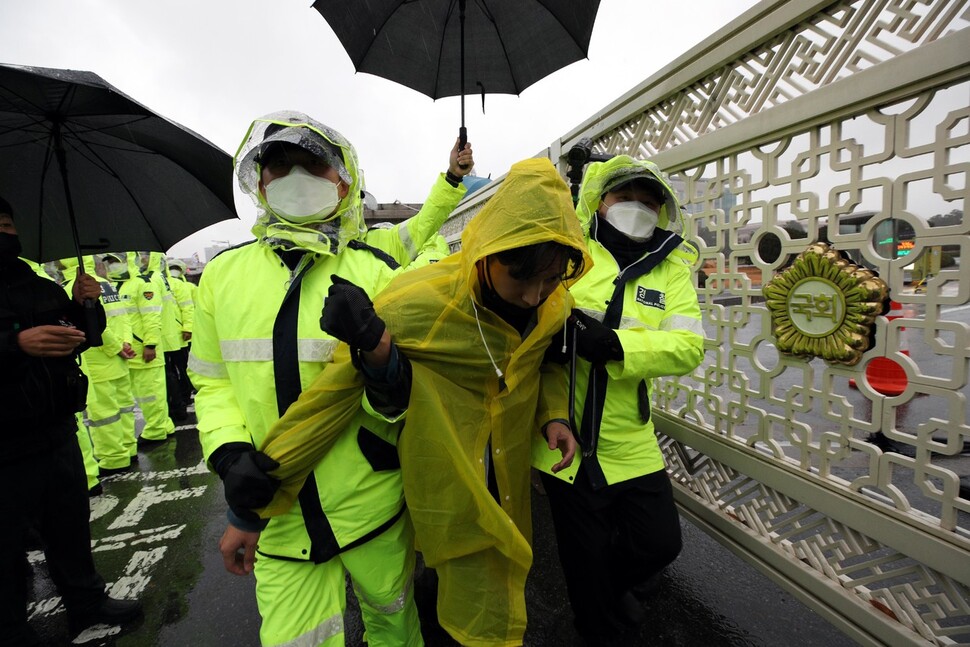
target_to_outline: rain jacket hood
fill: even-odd
[[[185,262],[176,258],[166,258],[165,261],[166,269],[169,275],[171,275],[171,269],[178,269],[181,273],[180,278],[185,278],[187,273],[187,266]]]
[[[138,266],[139,270],[138,274],[146,274],[150,272],[155,276],[160,276],[162,269],[162,263],[164,256],[161,252],[149,251],[134,252],[134,258],[135,262]],[[147,262],[144,262],[143,255],[148,254]]]
[[[112,252],[108,254],[101,255],[101,261],[106,264],[105,270],[107,278],[111,281],[124,281],[136,276],[140,273],[137,262],[136,253],[132,252]],[[120,273],[108,271],[105,258],[109,256],[114,257],[126,265],[125,271]]]
[[[497,193],[465,227],[462,250],[432,265],[399,274],[375,300],[375,309],[387,325],[395,344],[411,362],[413,373],[410,404],[398,444],[406,501],[415,527],[417,546],[429,566],[437,569],[439,581],[438,613],[441,624],[464,645],[520,645],[525,628],[525,579],[531,565],[530,444],[544,423],[569,416],[565,367],[542,365],[545,349],[562,328],[574,302],[562,284],[537,308],[534,323],[524,336],[481,304],[476,262],[493,253],[552,240],[582,251],[586,270],[591,264],[567,186],[547,159],[531,159],[514,165]],[[333,362],[275,426],[261,449],[282,464],[273,474],[283,480],[277,499],[263,514],[277,514],[286,508],[285,497],[294,496],[314,459],[327,450],[354,410],[360,408],[363,382],[351,364],[345,344],[340,346]],[[492,464],[499,494],[497,502],[486,485],[486,459]],[[497,378],[488,352],[504,373]]]
[[[548,241],[555,242],[581,250],[584,257],[584,266],[587,270],[592,262],[583,240],[583,231],[577,222],[571,200],[568,195],[564,196],[560,189],[566,185],[547,159],[537,158],[523,161],[513,165],[501,187],[502,199],[491,199],[468,224],[462,233],[461,266],[468,285],[477,285],[476,263],[488,256],[504,251]]]
[[[279,111],[253,121],[234,158],[235,169],[240,189],[252,198],[259,214],[252,230],[256,239],[272,247],[285,250],[302,249],[332,256],[345,248],[349,241],[362,238],[366,232],[361,195],[361,180],[356,152],[350,142],[338,132],[302,113],[294,111]],[[349,192],[339,204],[334,218],[325,222],[295,224],[280,218],[271,212],[258,187],[262,169],[258,160],[262,144],[268,140],[293,143],[313,152],[322,151],[327,142],[342,153],[341,177],[349,186]]]
[[[590,164],[585,171],[576,210],[584,231],[588,233],[602,198],[606,191],[604,189],[618,179],[631,180],[637,177],[645,177],[657,181],[664,190],[665,205],[660,209],[657,227],[683,235],[683,221],[675,194],[666,177],[653,162],[636,160],[628,155],[618,155],[604,162],[595,162]]]
[[[59,261],[61,271],[63,275],[65,285],[70,284],[76,279],[78,262],[76,257],[69,257]],[[83,271],[93,277],[100,278],[96,276],[94,260],[92,256],[83,256],[82,258],[84,265]]]

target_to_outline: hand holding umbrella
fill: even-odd
[[[88,346],[101,346],[102,342],[96,307],[97,301],[102,293],[100,285],[96,279],[83,272],[83,259],[79,258],[79,262],[76,279],[72,287],[72,295],[75,301],[83,305],[85,312]]]
[[[462,178],[470,173],[474,165],[473,151],[470,143],[464,142],[459,138],[456,142],[450,154],[448,172],[452,175],[458,178]]]
[[[82,303],[87,300],[97,300],[102,294],[100,283],[95,279],[83,271],[81,265],[77,269],[77,276],[72,288],[72,296],[78,303]]]

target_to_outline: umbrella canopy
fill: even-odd
[[[25,257],[40,262],[102,251],[127,249],[163,251],[201,228],[236,216],[232,188],[232,157],[200,136],[159,115],[130,98],[92,72],[0,65],[0,194],[12,204]]]
[[[414,89],[434,99],[471,93],[516,94],[558,69],[586,57],[599,0],[370,0],[364,3],[317,0],[312,5],[327,21],[350,56],[357,71],[380,76]],[[464,102],[462,98],[462,127],[464,123]]]

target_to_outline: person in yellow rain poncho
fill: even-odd
[[[532,436],[543,434],[547,447],[560,450],[560,468],[570,463],[577,444],[567,424],[568,398],[565,367],[543,362],[549,343],[563,344],[561,332],[573,301],[566,289],[590,264],[567,187],[548,159],[533,159],[514,164],[498,192],[464,228],[461,251],[431,265],[400,274],[378,297],[373,307],[356,286],[340,283],[330,288],[321,325],[350,346],[341,346],[334,361],[271,431],[262,450],[281,464],[273,473],[283,481],[276,497],[260,514],[271,517],[287,509],[309,466],[337,440],[346,419],[362,406],[388,418],[407,409],[398,444],[406,501],[424,561],[439,575],[438,620],[462,645],[521,645],[526,625],[525,582],[532,561],[529,458]]]
[[[654,377],[688,375],[703,360],[704,336],[691,267],[698,253],[680,235],[683,226],[677,198],[656,165],[622,155],[588,166],[580,189],[577,210],[595,267],[571,289],[577,305],[570,318],[570,333],[577,355],[574,410],[583,452],[567,470],[553,470],[558,458],[542,444],[533,442],[534,465],[543,472],[541,478],[552,512],[559,552],[576,627],[589,645],[622,644],[623,634],[643,618],[642,602],[657,586],[661,569],[674,560],[682,547],[679,520],[651,414],[651,385]]]

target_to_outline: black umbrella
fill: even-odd
[[[369,0],[363,3],[332,0],[316,0],[313,6],[327,21],[350,56],[357,71],[381,76],[416,90],[434,99],[461,95],[461,143],[465,142],[464,95],[470,91],[484,93],[516,94],[558,69],[586,57],[599,0]]]
[[[135,102],[92,72],[0,65],[0,192],[14,208],[24,256],[39,262],[76,255],[79,267],[83,267],[82,253],[109,249],[164,250],[203,227],[236,216],[231,186],[232,164],[230,156],[202,138]],[[97,327],[88,325],[88,341],[93,347],[101,344],[100,336],[90,332]],[[89,321],[93,323],[95,303],[85,300]]]
[[[232,157],[200,136],[156,114],[116,89],[92,72],[0,65],[0,194],[13,205],[25,257],[40,262],[77,255],[80,267],[82,254],[110,250],[164,250],[205,226],[236,217],[232,189]]]

